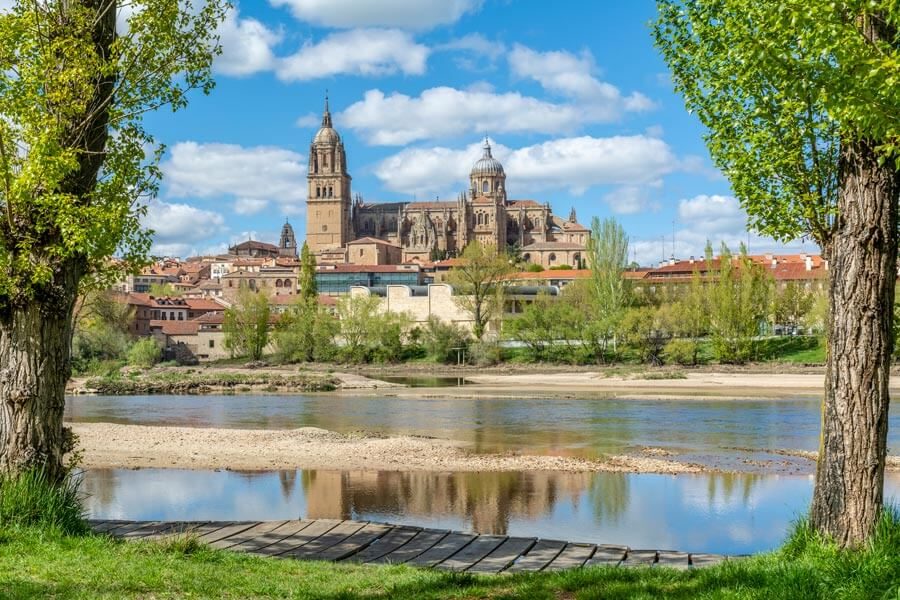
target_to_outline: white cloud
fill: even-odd
[[[223,52],[215,61],[216,70],[226,75],[243,76],[271,69],[276,61],[272,48],[282,40],[281,34],[271,30],[258,20],[250,18],[240,18],[238,8],[229,11],[218,31]]]
[[[187,204],[164,202],[153,198],[147,205],[147,213],[142,222],[144,226],[154,231],[152,252],[159,255],[182,256],[188,255],[195,244],[220,235],[225,231],[225,221],[222,215],[216,212],[196,208]]]
[[[453,23],[469,12],[473,12],[480,8],[481,0],[269,0],[272,5],[278,7],[288,7],[297,19],[321,26],[339,28],[370,27],[393,27],[422,30]]]
[[[492,70],[496,67],[496,63],[506,51],[506,45],[500,42],[490,40],[480,33],[470,33],[460,38],[454,39],[448,42],[434,46],[434,51],[446,51],[455,53],[454,62],[458,68],[469,71],[481,71]]]
[[[382,76],[399,72],[412,75],[419,75],[425,72],[429,50],[426,46],[416,43],[408,33],[394,29],[359,29],[350,31],[334,33],[315,44],[307,42],[297,53],[279,60],[275,70],[279,78],[286,81],[308,80],[341,74],[365,76]]]
[[[652,109],[654,105],[645,95],[635,92],[624,98],[616,86],[599,80],[594,75],[596,68],[593,57],[587,50],[579,56],[565,51],[538,52],[517,43],[508,56],[511,71],[516,76],[535,80],[546,90],[578,100],[584,108],[595,114],[592,118],[600,120],[612,120],[618,117],[622,111],[643,111]]]
[[[162,165],[168,187],[167,196],[175,198],[210,198],[219,197],[232,198],[236,201],[235,210],[241,214],[249,214],[263,209],[264,203],[275,202],[283,214],[300,214],[305,208],[307,167],[304,156],[283,148],[267,146],[246,147],[230,144],[202,144],[194,142],[181,142],[172,147],[170,156]]]
[[[579,195],[594,185],[612,185],[633,186],[658,184],[663,176],[677,169],[678,162],[670,147],[663,140],[637,135],[600,138],[587,136],[557,139],[513,150],[497,143],[493,145],[493,155],[504,164],[510,196],[514,198],[536,191],[548,189],[567,189]],[[388,189],[409,194],[468,188],[468,171],[482,153],[480,142],[459,150],[442,147],[406,149],[380,162],[373,171]]]
[[[461,90],[449,87],[438,87],[425,90],[417,98],[396,92],[388,96],[379,90],[368,90],[361,101],[354,103],[341,113],[340,120],[343,125],[359,132],[373,145],[403,145],[414,141],[472,133],[510,133],[533,132],[546,134],[573,131],[582,120],[582,116],[575,106],[546,102],[514,92],[500,94],[476,90]]]
[[[648,211],[658,211],[660,208],[660,204],[652,198],[652,188],[649,186],[628,185],[617,188],[603,196],[603,200],[614,214],[628,215]]]

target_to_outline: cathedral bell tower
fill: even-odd
[[[343,247],[351,240],[350,218],[351,214],[351,178],[347,171],[344,147],[338,132],[332,127],[332,120],[326,95],[325,104],[321,127],[315,135],[310,146],[308,178],[307,207],[307,242],[312,252]]]

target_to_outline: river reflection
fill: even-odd
[[[199,520],[261,520],[305,517],[369,520],[490,533],[622,544],[638,547],[676,548],[699,552],[747,553],[774,548],[781,542],[792,520],[805,511],[811,495],[812,479],[808,477],[740,474],[690,475],[673,476],[608,473],[584,474],[533,472],[501,473],[445,473],[369,471],[287,471],[265,472],[96,469],[85,472],[83,486],[90,515],[95,518]],[[891,472],[887,484],[888,497],[900,492],[900,476]]]

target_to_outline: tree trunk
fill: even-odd
[[[842,147],[839,168],[841,186],[838,202],[838,222],[833,240],[825,250],[831,274],[829,288],[830,311],[825,391],[822,414],[822,430],[811,516],[812,525],[844,547],[858,546],[868,538],[882,507],[889,401],[889,366],[893,346],[892,325],[894,292],[897,275],[897,207],[900,178],[892,162],[880,166],[873,142],[863,140],[845,142]]]
[[[63,455],[72,449],[72,438],[62,424],[66,383],[70,374],[70,350],[72,330],[72,315],[77,287],[76,269],[72,268],[61,276],[64,281],[52,287],[45,296],[25,306],[11,308],[0,313],[0,473],[18,473],[30,469],[43,469],[52,480],[60,479],[65,473]]]

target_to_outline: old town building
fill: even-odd
[[[344,145],[333,125],[326,98],[322,124],[311,143],[309,158],[307,212],[307,242],[320,263],[389,264],[430,261],[440,258],[456,256],[472,241],[518,251],[525,260],[549,267],[566,264],[577,266],[584,263],[589,230],[577,222],[574,209],[565,220],[553,214],[549,203],[526,199],[510,199],[507,194],[506,174],[502,165],[493,155],[489,141],[485,139],[481,158],[475,162],[470,172],[468,189],[452,201],[366,203],[360,195],[351,196],[351,182]]]

